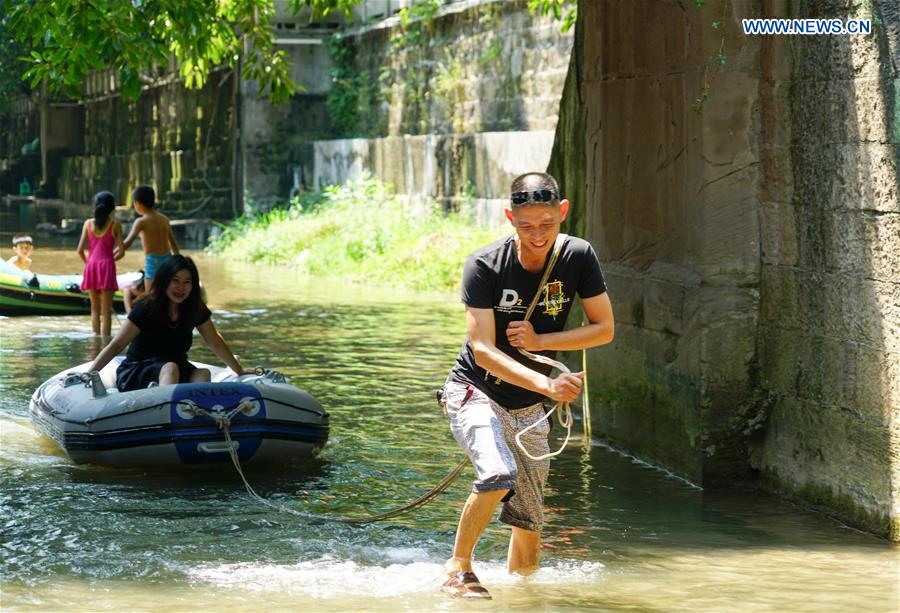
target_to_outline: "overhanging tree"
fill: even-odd
[[[33,88],[44,86],[49,93],[63,93],[78,99],[86,76],[93,71],[112,69],[118,72],[122,96],[129,99],[138,98],[142,86],[167,68],[172,57],[187,87],[201,87],[215,68],[223,66],[234,67],[239,61],[244,78],[255,79],[273,102],[284,101],[299,89],[290,76],[290,68],[283,52],[275,49],[273,32],[269,22],[275,11],[274,0],[0,0],[0,29],[10,33],[12,43],[24,52],[20,58],[26,68],[23,77]],[[323,16],[334,10],[348,12],[360,0],[289,0],[288,10],[296,14],[306,6],[314,17]]]

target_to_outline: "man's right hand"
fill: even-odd
[[[563,373],[555,378],[549,379],[549,389],[546,395],[553,400],[557,401],[570,402],[574,401],[581,392],[583,376],[583,372],[577,372],[575,373]]]

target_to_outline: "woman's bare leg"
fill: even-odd
[[[205,368],[198,368],[192,372],[190,378],[190,382],[211,382],[211,374],[209,370]]]
[[[178,384],[180,377],[180,371],[178,365],[173,362],[168,362],[160,369],[158,385]]]

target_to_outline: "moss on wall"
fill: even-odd
[[[335,61],[334,84],[328,98],[334,137],[377,137],[410,134],[535,130],[546,130],[554,127],[573,35],[560,32],[559,23],[551,18],[531,15],[524,0],[480,4],[461,11],[439,9],[439,1],[419,2],[401,12],[399,18],[338,37],[330,44]]]

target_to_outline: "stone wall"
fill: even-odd
[[[884,0],[865,6],[836,1],[795,3],[793,11],[784,11],[781,1],[769,0],[766,13],[787,17],[870,17],[876,22],[873,36],[805,36],[765,40],[762,68],[763,184],[761,214],[761,303],[759,337],[762,383],[776,399],[757,463],[768,486],[820,505],[848,521],[900,539],[900,275],[900,173],[900,4]]]
[[[616,341],[610,347],[591,353],[592,381],[601,383],[591,393],[601,399],[594,426],[609,440],[705,484],[749,477],[749,442],[768,405],[757,393],[756,329],[759,303],[758,184],[758,41],[737,33],[734,19],[741,15],[730,1],[727,28],[716,32],[708,24],[723,11],[722,1],[707,1],[703,8],[677,1],[635,0],[631,2],[583,2],[584,52],[581,97],[585,106],[587,208],[583,213],[586,233],[603,261],[616,316]],[[716,76],[701,116],[691,109],[701,95],[707,63],[724,36],[729,59]]]
[[[72,202],[89,202],[98,190],[111,190],[122,203],[130,203],[130,191],[138,184],[146,183],[154,186],[163,209],[172,214],[208,217],[228,217],[232,212],[231,187],[232,162],[231,127],[232,92],[231,78],[223,80],[223,73],[216,71],[202,89],[191,90],[175,79],[144,90],[136,102],[124,101],[113,91],[90,98],[83,105],[83,154],[66,156],[62,160],[58,186],[59,197]]]
[[[375,137],[407,134],[550,130],[555,127],[559,102],[572,44],[572,33],[560,33],[560,23],[551,17],[539,17],[530,13],[524,0],[448,4],[433,16],[411,21],[405,26],[398,16],[346,35],[343,40],[349,48],[348,59],[353,71],[344,74],[349,86],[357,90],[355,110],[358,120],[354,126],[335,126],[347,129],[346,135]]]
[[[314,142],[311,166],[303,168],[312,188],[327,182],[342,182],[364,171],[394,184],[400,194],[414,199],[433,196],[451,209],[463,202],[474,202],[477,221],[487,225],[502,223],[503,198],[513,177],[530,170],[544,170],[548,161],[574,33],[561,33],[559,21],[531,14],[523,0],[504,2],[471,1],[447,5],[435,14],[405,24],[397,17],[347,33],[336,47],[336,84],[329,97],[334,133],[362,137]]]
[[[442,204],[445,210],[470,208],[476,222],[485,228],[507,222],[501,211],[508,203],[508,190],[512,180],[527,170],[546,168],[553,143],[554,132],[549,131],[528,132],[497,132],[473,134],[430,135],[324,141],[314,143],[314,167],[313,184],[318,187],[342,182],[366,172],[392,184],[399,193],[412,200],[432,198]]]
[[[898,205],[900,9],[895,3],[799,2],[786,15],[782,1],[707,0],[702,8],[674,0],[582,1],[583,61],[577,62],[580,108],[564,100],[563,142],[578,143],[571,133],[583,112],[586,198],[582,225],[604,263],[616,316],[616,341],[609,347],[589,353],[596,432],[616,444],[707,485],[755,482],[821,507],[859,527],[900,539],[900,281],[900,209]],[[876,28],[872,36],[749,37],[740,30],[741,17],[848,17],[864,9]],[[723,44],[728,58],[719,70],[708,60]],[[703,92],[706,79],[710,93],[699,115],[690,109]],[[721,15],[725,30],[709,27]]]

